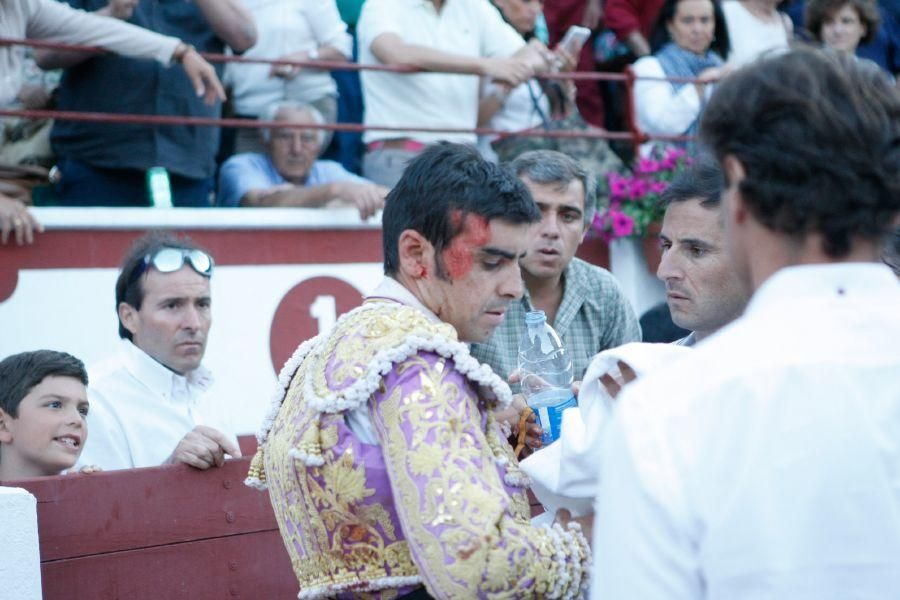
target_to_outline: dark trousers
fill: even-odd
[[[61,206],[147,207],[150,203],[145,171],[129,169],[109,169],[95,167],[74,159],[61,157],[58,161],[61,178],[56,187]],[[214,182],[213,178],[197,179],[189,178],[169,173],[173,205],[179,207],[211,207],[210,197]]]

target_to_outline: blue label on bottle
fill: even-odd
[[[544,446],[551,443],[560,437],[563,413],[567,408],[577,407],[577,399],[569,390],[561,389],[551,389],[532,395],[527,402],[537,416],[538,424],[543,430],[541,439]]]

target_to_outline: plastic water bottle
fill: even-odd
[[[563,410],[577,406],[577,401],[571,390],[573,379],[573,369],[571,360],[558,335],[547,322],[545,313],[539,310],[526,313],[526,330],[519,344],[518,365],[521,375],[521,390],[527,403],[537,415],[538,423],[543,430],[542,441],[545,446],[560,437]]]
[[[148,190],[150,201],[150,205],[157,208],[173,208],[172,200],[171,187],[168,172],[164,167],[152,167],[146,172]]]

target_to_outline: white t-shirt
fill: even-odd
[[[237,443],[230,418],[216,405],[214,396],[209,393],[213,380],[209,371],[201,366],[186,377],[175,373],[156,361],[129,341],[123,339],[120,353],[90,369],[88,393],[91,406],[88,417],[88,438],[76,468],[86,465],[95,465],[110,470],[160,465],[167,459],[183,437],[197,425],[210,426],[229,436]]]
[[[835,264],[785,268],[760,286],[742,317],[696,346],[691,355],[626,387],[619,398],[602,456],[593,545],[592,599],[771,599],[814,600],[897,597],[900,582],[900,283],[886,266],[874,264]]]
[[[254,17],[258,33],[258,42],[242,55],[246,58],[279,58],[290,53],[303,51],[309,52],[326,45],[336,49],[349,59],[352,51],[352,40],[339,14],[335,0],[240,0]],[[270,76],[271,64],[227,63],[224,80],[233,88],[232,97],[236,112],[241,115],[259,116],[265,108],[276,101],[287,100],[311,103],[324,97],[337,95],[336,86],[328,71],[303,68],[295,78],[291,79]]]
[[[778,12],[778,19],[771,22],[762,22],[747,10],[739,0],[727,0],[721,4],[729,34],[731,48],[727,61],[734,66],[741,66],[750,62],[767,52],[787,50],[789,45],[787,23],[788,17],[782,13]]]
[[[397,34],[405,43],[429,47],[440,51],[468,57],[508,57],[525,44],[518,33],[504,21],[497,10],[486,0],[445,0],[439,14],[430,0],[367,0],[363,5],[358,25],[360,64],[383,64],[371,53],[371,43],[384,33]],[[432,73],[407,74],[378,71],[361,71],[361,80],[365,103],[364,125],[441,127],[473,129],[476,125],[479,93],[479,78],[475,75]],[[367,130],[363,137],[365,143],[392,138],[410,138],[426,144],[442,140],[476,144],[475,133],[432,133],[408,131],[387,131]]]

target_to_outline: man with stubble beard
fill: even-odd
[[[524,153],[510,164],[511,170],[528,187],[543,217],[532,229],[530,246],[520,265],[526,289],[523,297],[512,303],[502,324],[486,342],[472,345],[472,353],[476,358],[489,364],[498,375],[505,378],[516,368],[518,343],[525,330],[525,312],[542,309],[572,357],[574,377],[580,380],[592,358],[601,351],[641,339],[641,332],[635,313],[614,277],[606,270],[574,257],[590,225],[597,204],[591,179],[573,158],[556,151],[538,150]]]
[[[121,348],[116,355],[90,370],[89,396],[92,408],[88,420],[93,434],[78,464],[94,464],[108,470],[182,463],[201,469],[224,465],[225,455],[240,457],[236,436],[209,392],[213,382],[211,373],[202,364],[211,322],[210,280],[214,266],[212,257],[189,240],[164,233],[154,232],[136,240],[124,262],[116,284],[116,300]]]

